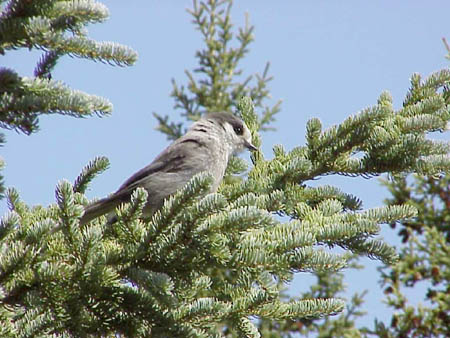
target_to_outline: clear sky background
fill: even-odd
[[[250,52],[241,66],[245,74],[262,72],[267,61],[271,62],[270,74],[275,77],[269,86],[273,99],[269,104],[273,104],[279,99],[284,100],[275,125],[277,131],[262,134],[265,157],[271,158],[273,145],[282,144],[288,149],[305,143],[305,124],[310,117],[319,117],[325,127],[339,123],[352,114],[374,104],[382,91],[387,90],[393,95],[395,108],[401,107],[412,74],[417,72],[425,76],[449,65],[441,38],[450,39],[450,0],[314,1],[263,1],[237,0],[233,7],[232,18],[236,28],[244,25],[246,11],[255,27],[255,42],[250,45]],[[110,11],[110,21],[89,27],[90,36],[98,40],[116,41],[134,48],[140,54],[136,66],[121,68],[69,57],[62,58],[52,75],[54,79],[62,80],[73,88],[109,98],[115,106],[112,116],[105,118],[74,119],[69,117],[52,116],[40,118],[40,132],[29,136],[6,131],[7,144],[0,151],[7,165],[3,172],[7,185],[18,189],[23,200],[31,205],[53,203],[56,183],[63,178],[73,182],[84,165],[96,156],[105,155],[110,159],[111,169],[92,182],[88,197],[101,197],[115,190],[130,175],[150,162],[168,143],[164,135],[154,130],[157,123],[151,113],[168,114],[178,120],[178,113],[173,110],[173,101],[169,96],[172,77],[180,84],[187,84],[184,70],[196,68],[195,51],[203,47],[200,34],[191,23],[191,16],[184,10],[192,5],[191,1],[133,1],[104,1]],[[359,324],[372,326],[375,317],[387,321],[391,313],[382,302],[383,294],[378,284],[377,263],[364,258],[361,262],[368,266],[364,271],[348,271],[348,298],[355,292],[369,291],[363,308],[370,313]],[[334,184],[362,198],[365,208],[380,206],[387,194],[376,179],[368,180],[333,176],[321,179],[314,184]],[[0,65],[15,68],[22,76],[31,76],[40,52],[15,51],[1,57]],[[290,294],[298,294],[313,280],[306,274],[298,274],[291,284]],[[381,236],[394,245],[399,244],[394,233],[385,225]],[[6,203],[4,199],[0,203],[1,215],[7,211]],[[448,135],[439,134],[432,137],[449,139]],[[424,297],[412,294],[411,300]]]

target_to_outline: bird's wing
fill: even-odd
[[[97,217],[106,213],[110,212],[121,203],[129,201],[132,193],[137,187],[143,187],[148,188],[147,180],[152,180],[151,175],[160,175],[176,173],[184,174],[184,177],[178,182],[170,181],[174,177],[167,178],[169,184],[176,188],[179,182],[186,183],[188,178],[199,172],[207,170],[210,163],[209,152],[200,148],[208,146],[195,138],[184,136],[176,141],[167,148],[151,163],[137,172],[124,182],[120,188],[115,193],[92,204],[87,207],[84,214],[80,220],[80,224],[85,224]],[[168,187],[160,187],[164,190]]]
[[[200,158],[202,157],[206,157],[208,152],[199,149],[207,145],[195,138],[187,137],[182,137],[167,148],[159,155],[155,159],[154,161],[134,174],[124,182],[116,192],[115,195],[129,194],[138,187],[141,186],[141,181],[145,180],[156,173],[175,173],[185,171],[194,171],[198,172],[206,170],[209,163],[206,158]]]

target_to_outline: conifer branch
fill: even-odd
[[[61,82],[42,78],[20,78],[13,72],[3,67],[0,71],[0,85],[7,87],[0,96],[0,126],[4,128],[19,130],[27,134],[29,134],[36,130],[38,123],[38,116],[42,114],[60,114],[78,117],[83,117],[95,114],[100,115],[108,115],[112,110],[112,106],[110,102],[103,98],[87,94],[77,90],[73,90],[69,88]],[[10,85],[18,89],[9,89]]]
[[[345,306],[345,302],[340,299],[306,299],[308,300],[295,301],[288,303],[284,303],[278,302],[275,307],[269,307],[262,309],[261,314],[262,317],[275,317],[279,320],[285,319],[308,318],[315,317],[315,318],[337,314],[343,310]]]
[[[76,179],[74,183],[73,188],[74,192],[85,193],[89,183],[98,175],[105,171],[109,166],[109,160],[105,157],[96,157],[85,166],[80,174]]]
[[[360,254],[364,254],[373,259],[381,260],[384,264],[391,265],[398,261],[398,255],[395,248],[380,240],[365,240],[355,239],[349,242],[351,244],[343,243],[339,245],[345,249],[348,249],[355,253]]]
[[[230,15],[232,0],[222,1],[213,0],[205,2],[194,0],[192,9],[187,10],[193,19],[193,23],[200,33],[206,47],[196,52],[199,66],[192,73],[186,69],[187,85],[180,85],[172,79],[173,89],[171,95],[175,100],[174,108],[181,110],[181,115],[189,121],[195,121],[203,114],[207,112],[221,111],[233,113],[240,99],[247,96],[251,97],[256,107],[262,110],[257,129],[263,131],[274,130],[268,125],[275,120],[275,116],[280,110],[281,100],[277,102],[271,107],[264,102],[271,97],[267,85],[273,79],[269,74],[270,63],[267,62],[262,74],[254,74],[241,79],[243,71],[239,67],[239,63],[248,53],[248,47],[253,41],[253,27],[249,24],[247,15],[245,25],[234,33]],[[157,129],[166,134],[169,139],[180,137],[184,130],[181,124],[169,122],[169,117],[153,113],[159,123]],[[237,40],[237,47],[233,46],[233,40]]]
[[[61,55],[59,53],[52,51],[44,53],[44,54],[38,62],[34,71],[34,76],[37,77],[42,78],[51,79],[51,72],[56,65],[57,61]]]
[[[76,3],[57,2],[46,11],[39,15],[30,13],[17,15],[17,9],[8,8],[0,18],[0,34],[2,38],[0,46],[4,50],[22,47],[42,49],[46,51],[51,51],[61,54],[67,54],[119,65],[131,65],[137,60],[137,54],[129,48],[115,43],[107,42],[96,42],[85,37],[80,28],[88,23],[104,21],[109,14],[103,5],[89,1],[84,1]],[[71,30],[76,35],[70,36],[65,36],[65,30]]]
[[[0,240],[2,240],[10,233],[13,228],[19,224],[20,217],[19,216],[16,212],[12,211],[3,216],[0,221]]]
[[[182,241],[184,234],[191,230],[189,227],[182,227],[180,223],[177,223],[179,217],[183,217],[183,211],[186,212],[182,208],[193,204],[198,196],[204,195],[208,190],[212,180],[211,176],[206,173],[201,173],[194,176],[187,185],[173,196],[166,200],[162,208],[154,214],[148,225],[148,232],[146,237],[142,243],[141,248],[138,254],[139,259],[146,257],[150,251],[154,254],[154,258],[159,257],[159,259],[168,259],[167,252],[168,248],[173,246],[176,241]],[[175,257],[170,258],[175,259]]]
[[[242,337],[256,338],[260,338],[261,336],[258,330],[254,324],[247,318],[246,317],[236,318],[234,324],[237,328],[239,332]]]
[[[23,48],[44,50],[44,54],[38,62],[34,72],[35,78],[21,77],[11,69],[0,68],[0,127],[17,130],[29,134],[38,130],[38,117],[42,114],[60,114],[78,117],[84,117],[96,114],[101,116],[110,113],[113,105],[105,99],[70,89],[61,82],[52,80],[52,71],[60,57],[67,55],[85,58],[121,66],[133,64],[137,58],[137,53],[125,46],[110,42],[97,42],[88,38],[84,28],[87,24],[101,22],[107,19],[109,14],[107,8],[98,2],[89,0],[73,1],[62,1],[50,0],[34,2],[17,0],[9,0],[4,6],[0,15],[0,53],[4,54],[10,50]]]
[[[139,248],[139,244],[143,241],[147,234],[147,232],[143,225],[142,221],[140,219],[142,216],[142,211],[147,201],[148,194],[146,190],[142,188],[138,188],[132,193],[131,200],[129,204],[122,205],[116,209],[116,218],[111,227],[111,231],[116,239],[120,242],[123,249],[128,255],[135,255]]]

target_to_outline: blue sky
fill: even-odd
[[[449,16],[450,4],[449,0],[431,1],[408,0],[388,1],[236,1],[233,7],[232,19],[236,28],[244,24],[244,13],[248,11],[251,24],[255,25],[255,41],[250,47],[250,52],[241,66],[245,74],[262,72],[267,61],[271,62],[270,74],[275,76],[269,87],[273,98],[269,105],[282,98],[282,109],[275,124],[277,131],[263,134],[263,150],[266,157],[272,157],[272,146],[282,144],[288,149],[305,143],[305,124],[310,117],[319,117],[325,128],[340,122],[348,116],[374,104],[382,90],[388,90],[393,95],[395,107],[400,107],[408,88],[410,75],[417,72],[425,76],[448,65],[441,37],[450,38]],[[123,68],[67,57],[60,61],[53,74],[54,79],[62,80],[73,88],[109,98],[115,106],[112,116],[105,118],[74,119],[69,117],[52,116],[40,118],[40,132],[29,136],[6,131],[7,142],[1,153],[7,164],[5,171],[6,185],[17,188],[23,200],[32,205],[53,203],[55,186],[60,179],[74,180],[84,165],[95,156],[106,155],[111,161],[111,168],[93,182],[88,197],[101,197],[113,191],[130,175],[150,162],[168,143],[162,134],[154,130],[156,122],[151,113],[168,114],[176,120],[178,112],[173,110],[173,100],[169,97],[172,77],[180,84],[187,83],[183,70],[196,68],[195,51],[202,47],[201,36],[193,27],[185,9],[191,6],[191,1],[105,1],[111,16],[107,23],[89,26],[90,36],[98,40],[116,41],[134,48],[140,54],[136,66]],[[364,307],[370,313],[360,324],[372,325],[374,318],[388,320],[389,313],[381,301],[383,295],[377,282],[376,263],[364,258],[365,271],[350,272],[346,281],[349,287],[349,294],[369,290]],[[365,208],[380,206],[387,195],[376,179],[369,180],[338,177],[322,178],[317,184],[335,184],[363,199]],[[1,65],[12,67],[24,76],[31,76],[40,52],[16,51],[3,56]],[[291,294],[298,294],[312,278],[302,273],[291,284]],[[395,233],[385,227],[381,234],[389,243],[397,244]],[[7,210],[4,199],[0,204],[1,214]],[[434,136],[443,139],[449,139],[448,134]]]

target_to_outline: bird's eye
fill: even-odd
[[[243,127],[241,126],[234,126],[233,128],[236,134],[239,135],[243,135]]]

